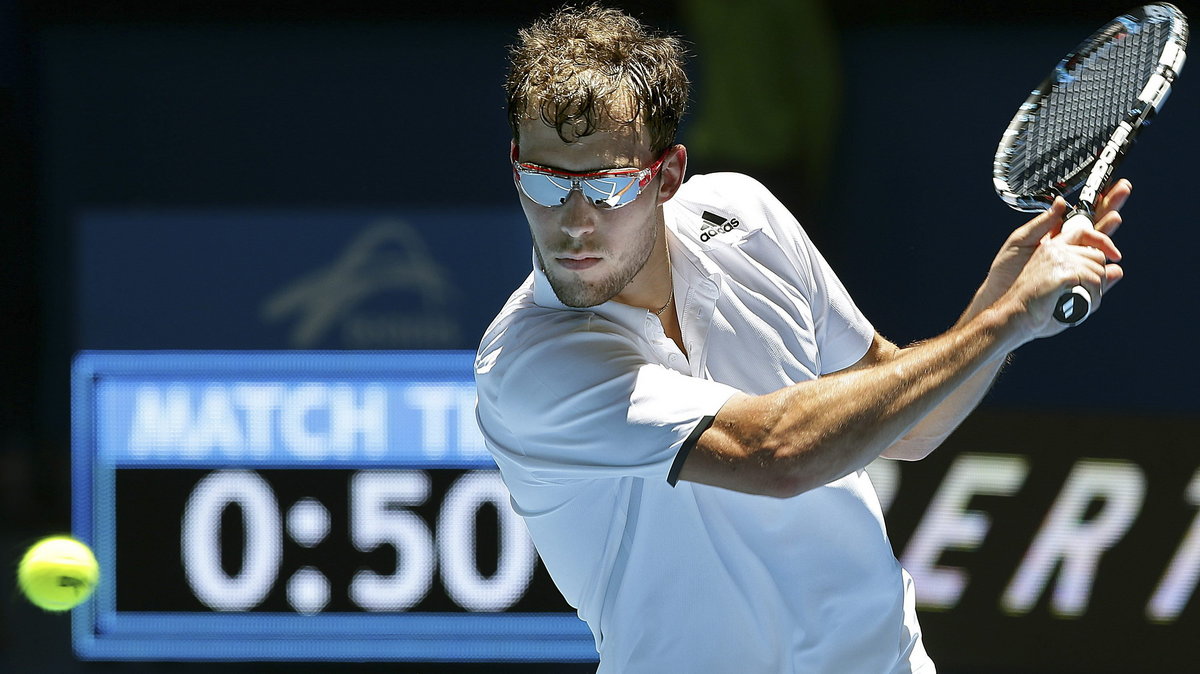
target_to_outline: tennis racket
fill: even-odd
[[[1162,107],[1184,62],[1188,36],[1187,18],[1176,6],[1166,3],[1148,4],[1114,19],[1068,54],[1022,104],[1001,138],[994,160],[993,177],[996,192],[1012,208],[1023,211],[1046,211],[1058,195],[1065,196],[1080,188],[1078,203],[1066,217],[1063,233],[1092,227],[1097,203],[1116,169],[1136,137]],[[1077,325],[1090,314],[1092,298],[1086,289],[1077,285],[1058,299],[1053,316],[1064,324]]]

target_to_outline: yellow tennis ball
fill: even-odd
[[[18,568],[18,581],[21,589],[30,602],[48,611],[67,611],[85,601],[91,594],[99,579],[99,567],[94,555],[88,546],[73,538],[65,536],[55,536],[43,539],[31,547],[22,558]]]

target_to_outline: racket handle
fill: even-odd
[[[1087,289],[1082,286],[1077,285],[1058,299],[1053,314],[1054,318],[1060,322],[1071,326],[1077,325],[1086,319],[1090,312],[1091,296]]]
[[[1074,326],[1083,322],[1090,314],[1092,299],[1088,290],[1080,285],[1076,285],[1058,299],[1052,316],[1061,323]],[[1081,208],[1076,208],[1068,216],[1062,227],[1063,234],[1084,228],[1090,229],[1094,226],[1090,214]]]

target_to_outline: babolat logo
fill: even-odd
[[[1080,200],[1090,202],[1094,201],[1100,188],[1108,179],[1112,171],[1114,163],[1133,128],[1126,122],[1122,121],[1108,142],[1103,149],[1097,162],[1090,173],[1080,194]]]
[[[712,238],[723,232],[728,232],[740,226],[740,222],[735,218],[726,218],[705,210],[702,214],[701,237],[701,241],[706,242]]]

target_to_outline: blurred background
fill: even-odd
[[[0,0],[0,502],[0,549],[11,572],[25,547],[43,534],[71,529],[71,362],[81,350],[472,350],[497,309],[529,272],[529,239],[512,191],[503,89],[505,50],[519,26],[560,3],[291,1]],[[893,543],[919,584],[948,591],[922,599],[927,648],[944,672],[1195,671],[1199,612],[1191,599],[1200,568],[1200,535],[1191,536],[1200,496],[1196,381],[1194,258],[1200,239],[1193,224],[1200,88],[1186,68],[1170,103],[1120,170],[1136,186],[1119,237],[1127,278],[1085,326],[1020,351],[979,412],[930,461],[878,469]],[[1008,232],[1026,219],[994,196],[989,173],[997,142],[1016,107],[1067,50],[1128,6],[1128,2],[804,0],[681,0],[659,3],[612,2],[692,43],[693,102],[679,139],[690,148],[691,174],[733,169],[757,176],[794,210],[880,333],[901,344],[938,334],[955,322]],[[215,664],[79,662],[71,651],[69,619],[38,612],[0,584],[0,671],[383,671],[396,672],[587,671],[595,665],[552,663]],[[1045,532],[1099,536],[1075,552]]]

